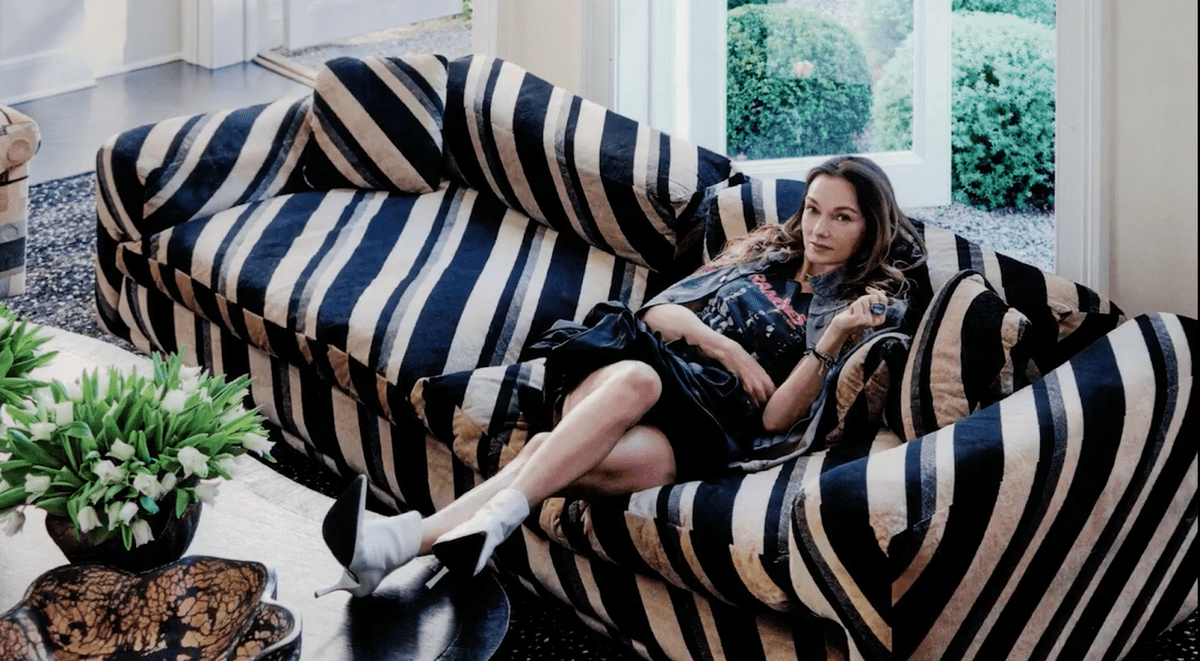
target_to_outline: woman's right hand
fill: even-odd
[[[698,349],[703,355],[718,362],[739,379],[747,395],[756,406],[763,407],[775,391],[775,385],[761,365],[737,342],[717,332],[702,322],[692,309],[676,304],[661,304],[644,310],[641,317],[652,330],[659,333],[666,342],[680,339]]]
[[[751,354],[737,342],[724,336],[716,335],[720,339],[713,342],[711,346],[700,347],[702,353],[719,362],[729,371],[738,377],[746,394],[757,407],[764,407],[775,390],[775,385],[765,370]]]

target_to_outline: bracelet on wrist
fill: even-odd
[[[808,351],[824,368],[826,372],[830,370],[835,366],[835,360],[833,357],[823,353],[814,347]]]

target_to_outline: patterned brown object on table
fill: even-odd
[[[29,117],[10,108],[0,105],[0,297],[16,296],[24,293],[25,285],[26,240],[28,217],[28,184],[27,175],[28,163],[40,146],[40,133],[37,124]]]
[[[273,600],[274,578],[262,564],[194,555],[152,571],[134,574],[102,565],[67,565],[48,571],[33,582],[22,601],[0,619],[0,658],[20,661],[49,658],[60,660],[148,659],[152,658],[217,659],[233,661],[293,661],[299,658],[300,618]]]

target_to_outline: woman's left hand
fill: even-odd
[[[886,311],[888,303],[887,295],[882,291],[872,287],[867,287],[867,293],[855,300],[844,310],[836,315],[830,325],[843,332],[843,336],[849,336],[863,329],[881,325],[886,319]]]

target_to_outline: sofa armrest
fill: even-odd
[[[301,185],[303,155],[312,137],[308,117],[311,96],[236,109],[174,118],[124,131],[106,141],[97,154],[97,210],[100,224],[114,241],[140,240],[166,228],[237,205],[265,199]]]
[[[789,571],[794,588],[806,607],[839,623],[862,657],[882,659],[974,658],[983,649],[989,658],[1049,658],[1066,649],[1070,658],[1100,657],[1107,650],[1125,650],[1181,620],[1196,604],[1190,594],[1197,580],[1197,566],[1185,560],[1196,533],[1197,451],[1192,352],[1197,340],[1197,321],[1163,313],[1128,321],[1032,385],[953,425],[899,447],[828,471],[798,497],[791,526]]]

